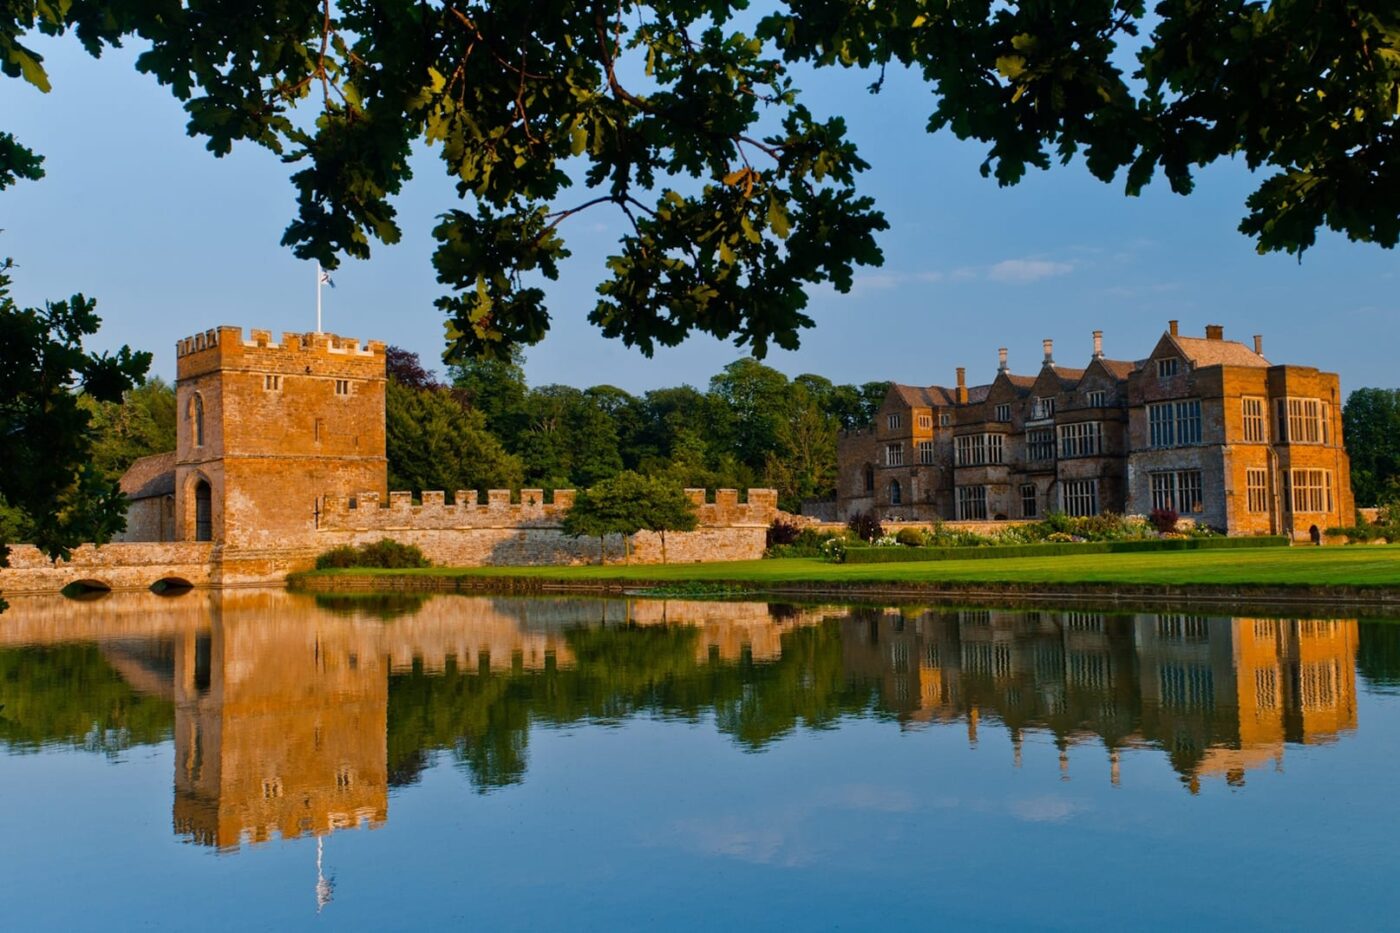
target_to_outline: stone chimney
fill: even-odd
[[[1258,355],[1263,356],[1263,335],[1257,334],[1253,336],[1254,346],[1254,352]]]
[[[1205,331],[1207,340],[1223,340],[1223,326],[1216,324],[1206,325]]]
[[[1171,336],[1175,337],[1179,335],[1178,326],[1178,320],[1169,320],[1168,324],[1169,326],[1169,332]]]
[[[1044,359],[1043,364],[1052,367],[1055,365],[1053,357],[1053,340],[1048,338],[1043,340],[1043,345]]]
[[[999,363],[998,372],[1008,372],[1008,349],[1004,347],[998,349]]]
[[[964,367],[958,367],[956,370],[956,383],[957,389],[956,394],[957,404],[964,405],[968,403],[968,392],[966,382],[966,371]]]
[[[1100,329],[1093,331],[1093,359],[1103,359],[1104,355],[1103,350],[1103,333]]]

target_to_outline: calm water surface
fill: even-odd
[[[0,929],[395,929],[447,922],[457,928],[591,928],[1150,927],[1265,928],[1391,926],[1400,907],[1400,622],[1156,615],[622,600],[435,597],[330,598],[262,592],[113,595],[96,601],[20,599],[0,619]]]

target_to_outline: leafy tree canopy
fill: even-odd
[[[100,324],[93,301],[80,294],[37,308],[20,308],[10,296],[9,261],[0,263],[0,438],[4,452],[0,459],[0,500],[8,517],[0,521],[0,532],[22,525],[26,538],[51,557],[65,557],[81,542],[105,542],[125,527],[125,500],[114,480],[93,457],[99,438],[88,401],[114,404],[146,374],[151,354],[123,347],[114,354],[87,352],[82,340],[96,333]],[[6,564],[8,538],[0,536],[0,567]]]
[[[158,377],[125,392],[120,402],[100,402],[87,395],[80,396],[80,405],[90,413],[95,439],[92,450],[93,461],[109,480],[118,481],[134,461],[142,457],[174,450],[176,446],[176,398],[174,388]]]
[[[386,442],[390,485],[392,489],[456,491],[519,487],[523,475],[521,465],[486,428],[485,419],[479,412],[465,407],[445,387],[413,388],[390,378],[386,387]]]
[[[1353,490],[1357,503],[1364,506],[1380,505],[1396,494],[1391,488],[1400,484],[1400,389],[1362,388],[1349,394],[1343,409],[1344,436],[1351,465]]]
[[[664,532],[693,530],[698,522],[695,509],[682,490],[663,477],[646,477],[631,471],[625,471],[599,482],[587,489],[579,491],[563,522],[563,532],[575,537],[589,536],[605,539],[607,535],[616,534],[628,539],[639,531],[646,530],[662,533],[664,558]]]
[[[220,156],[244,141],[267,147],[295,166],[296,211],[282,242],[329,267],[402,236],[392,201],[410,177],[409,153],[415,142],[430,145],[456,183],[462,204],[440,214],[434,257],[452,357],[498,355],[541,339],[550,323],[541,282],[559,275],[570,218],[587,209],[614,210],[628,223],[607,265],[590,318],[607,334],[648,352],[700,330],[763,354],[768,346],[796,347],[810,288],[825,283],[849,290],[855,265],[881,263],[876,237],[886,220],[855,184],[865,167],[840,118],[818,115],[802,101],[791,70],[796,63],[874,69],[909,67],[936,91],[928,126],[987,146],[983,172],[1011,185],[1035,168],[1080,156],[1091,173],[1136,194],[1160,171],[1176,192],[1190,192],[1196,168],[1236,155],[1263,176],[1240,227],[1262,250],[1305,251],[1322,226],[1389,247],[1400,238],[1400,158],[1396,158],[1397,96],[1400,91],[1400,6],[1374,0],[1219,0],[1054,2],[782,0],[760,15],[740,1],[577,3],[549,0],[491,2],[172,4],[141,0],[18,0],[0,20],[0,71],[48,91],[49,79],[31,35],[72,33],[91,54],[132,39],[145,46],[137,64],[186,104],[189,131]],[[38,155],[0,131],[0,188],[43,174]]]

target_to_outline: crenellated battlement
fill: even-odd
[[[318,528],[322,531],[370,531],[465,530],[481,528],[556,529],[575,500],[575,490],[555,490],[548,502],[542,489],[522,489],[516,498],[509,489],[487,490],[484,502],[475,490],[456,490],[449,504],[444,491],[424,491],[416,504],[410,492],[390,492],[386,502],[375,492],[364,492],[352,497],[326,496],[322,502]],[[686,489],[686,494],[697,507],[699,527],[769,526],[778,510],[776,489],[749,489],[743,503],[737,489],[715,489],[712,502],[706,489]]]
[[[250,329],[248,339],[244,340],[242,327],[223,325],[176,341],[177,358],[211,350],[232,348],[269,349],[291,352],[315,352],[333,356],[384,357],[386,345],[381,341],[362,342],[358,339],[324,332],[282,332],[274,343],[271,330]]]
[[[362,341],[329,333],[305,333],[283,332],[275,340],[272,331],[252,329],[246,338],[241,327],[221,326],[184,338],[176,343],[178,379],[188,379],[219,371],[285,374],[294,373],[353,378],[383,378],[385,367],[385,344],[380,341]]]

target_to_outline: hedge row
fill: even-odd
[[[1071,543],[1053,543],[960,547],[879,547],[850,546],[846,552],[845,563],[877,563],[1022,557],[1037,557],[1161,551],[1231,549],[1287,546],[1291,540],[1285,536],[1256,536],[1252,537],[1228,537],[1127,540]]]

